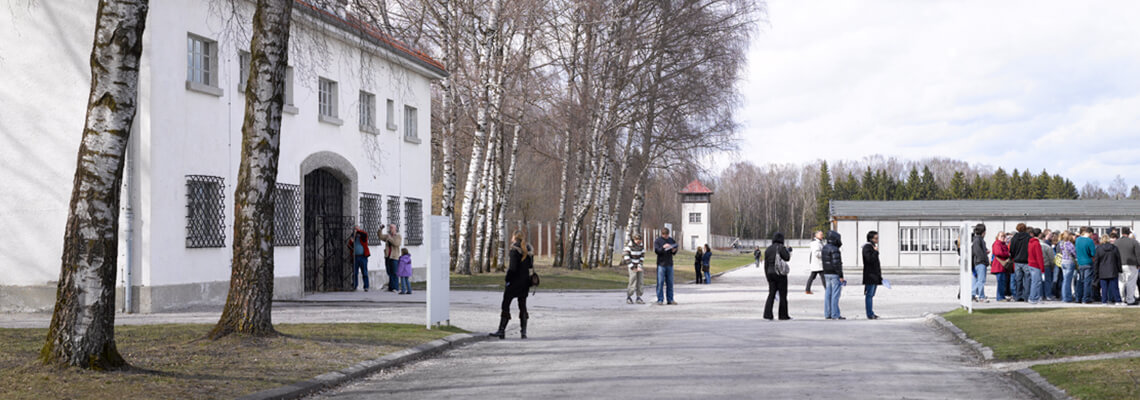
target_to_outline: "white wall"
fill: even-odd
[[[675,235],[675,240],[681,243],[682,249],[689,250],[696,250],[692,243],[692,237],[697,235],[697,246],[702,246],[710,242],[710,230],[711,210],[710,203],[682,203],[681,222],[681,231]],[[701,223],[689,223],[689,213],[701,213]]]

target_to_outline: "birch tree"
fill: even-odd
[[[137,107],[138,77],[145,24],[149,3],[145,0],[100,0],[98,8],[91,58],[91,87],[69,208],[55,305],[46,340],[40,354],[40,361],[45,364],[73,366],[87,369],[106,370],[126,367],[127,363],[118,352],[114,337],[114,309],[117,266],[120,190],[126,151]]]
[[[242,149],[235,198],[235,214],[232,270],[227,300],[218,323],[207,336],[216,340],[232,333],[260,336],[276,335],[271,319],[274,277],[274,246],[275,189],[279,158],[281,119],[284,102],[285,82],[293,0],[258,0],[254,14],[248,79],[245,91],[245,112],[242,128]]]

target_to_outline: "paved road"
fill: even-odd
[[[493,340],[454,350],[445,355],[377,375],[316,397],[334,399],[369,399],[392,395],[410,399],[433,398],[489,399],[550,397],[559,398],[887,398],[1017,399],[1033,397],[1002,374],[978,366],[964,349],[921,319],[922,312],[954,309],[956,276],[897,277],[894,290],[880,289],[876,311],[885,318],[872,322],[863,318],[861,287],[851,283],[840,306],[848,321],[827,321],[822,319],[822,287],[812,297],[794,289],[790,301],[794,321],[770,322],[759,318],[767,286],[758,269],[745,268],[723,276],[707,286],[679,285],[677,306],[627,306],[619,293],[541,293],[531,299],[531,339],[519,341],[516,328],[506,341]],[[464,293],[454,300],[453,322],[468,329],[493,329],[497,318],[498,293]],[[792,276],[793,287],[802,287],[803,276]]]

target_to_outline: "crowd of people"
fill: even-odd
[[[1130,228],[1114,229],[1102,237],[1088,227],[1081,227],[1077,234],[1069,231],[1056,232],[1019,223],[1014,233],[998,232],[991,246],[986,245],[986,226],[980,223],[973,229],[972,258],[974,281],[971,297],[976,302],[990,302],[984,291],[988,273],[997,277],[996,301],[1038,303],[1049,301],[1072,303],[1115,305],[1138,305],[1137,292],[1137,265],[1140,260],[1140,245]]]
[[[811,271],[805,290],[805,294],[814,294],[811,290],[812,283],[817,276],[821,277],[825,289],[824,302],[824,317],[829,320],[845,320],[840,311],[839,302],[843,288],[848,284],[843,272],[843,263],[841,253],[842,242],[841,235],[835,231],[827,232],[818,231],[813,234],[813,239],[809,246],[809,267]],[[773,235],[772,243],[763,253],[765,272],[769,287],[763,318],[772,321],[774,303],[778,298],[779,304],[777,319],[782,320],[789,320],[787,299],[788,269],[785,264],[791,259],[792,248],[785,246],[784,234],[778,232]],[[866,234],[866,241],[861,250],[865,307],[866,318],[873,320],[880,317],[873,311],[873,301],[878,287],[884,283],[879,259],[878,234],[875,230]]]
[[[382,285],[382,290],[393,292],[403,295],[408,295],[412,294],[410,279],[412,275],[412,265],[411,257],[407,248],[401,248],[402,240],[397,228],[393,223],[385,227],[381,227],[377,233],[377,237],[385,244],[384,253],[385,268],[388,279],[386,284]],[[368,263],[371,253],[368,240],[370,235],[358,225],[356,225],[346,245],[353,255],[353,267],[352,290],[357,290],[362,282],[364,292],[370,291],[370,282],[368,268]],[[384,233],[386,228],[388,233]]]

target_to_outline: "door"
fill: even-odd
[[[304,177],[304,227],[303,250],[304,256],[304,291],[311,292],[343,291],[356,289],[352,286],[352,254],[347,245],[354,222],[354,216],[342,216],[344,201],[343,184],[334,174],[319,168]]]

